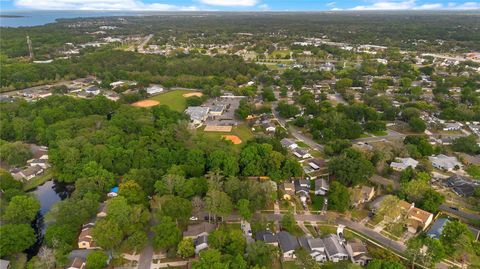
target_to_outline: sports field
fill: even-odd
[[[232,132],[205,132],[203,127],[198,129],[197,128],[197,133],[202,136],[220,140],[225,139],[229,140],[233,142],[237,145],[242,145],[247,141],[253,138],[253,134],[248,126],[241,124],[243,125],[234,126],[231,131]],[[238,137],[239,141],[236,140]],[[234,135],[236,138],[233,138]],[[235,141],[231,140],[235,139]]]
[[[186,109],[187,105],[186,103],[186,99],[189,94],[196,93],[183,90],[172,90],[174,91],[169,91],[149,98],[149,100],[153,100],[157,101],[162,105],[166,105],[171,109],[177,111],[182,112]]]

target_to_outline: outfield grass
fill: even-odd
[[[179,112],[183,112],[186,108],[187,106],[186,99],[183,95],[187,93],[191,93],[194,91],[178,90],[173,90],[149,98],[149,100],[153,100],[157,101],[162,105],[166,105],[171,109]]]
[[[233,127],[231,132],[207,132],[203,131],[204,127],[200,128],[202,129],[197,129],[197,132],[203,136],[206,137],[214,139],[222,139],[223,134],[224,135],[235,135],[239,137],[242,141],[242,143],[235,146],[241,146],[247,142],[245,141],[247,141],[253,138],[253,134],[250,128],[243,124],[241,125],[235,126]]]

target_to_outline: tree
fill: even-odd
[[[335,85],[336,89],[341,90],[343,90],[352,86],[353,84],[353,80],[349,78],[343,78],[339,80],[338,80]]]
[[[159,202],[159,212],[161,216],[168,216],[178,222],[187,222],[190,217],[192,213],[192,205],[190,201],[186,199],[176,196],[167,195],[162,197]]]
[[[214,231],[209,235],[208,240],[210,246],[221,251],[221,253],[227,253],[225,254],[235,255],[238,253],[244,253],[246,245],[246,240],[244,236],[242,231],[238,229],[225,228],[221,228]]]
[[[472,244],[473,240],[473,236],[471,232],[465,224],[458,221],[449,221],[444,227],[440,236],[440,240],[445,249],[446,255],[453,255],[456,259],[460,259],[464,260],[463,258],[465,255],[473,250]]]
[[[141,250],[145,247],[148,241],[147,233],[143,230],[136,230],[126,238],[122,243],[122,249],[124,249],[135,252],[136,253]]]
[[[13,197],[5,210],[4,218],[6,222],[11,223],[17,224],[26,223],[30,223],[35,217],[40,208],[40,204],[37,199],[31,196],[23,195]]]
[[[194,262],[192,268],[195,269],[228,269],[229,267],[229,263],[222,262],[221,258],[221,254],[219,250],[213,249],[208,249],[199,253],[200,258],[199,260]]]
[[[292,232],[295,230],[296,226],[296,222],[294,217],[292,213],[288,213],[283,215],[281,221],[280,221],[282,228],[282,229]]]
[[[431,267],[444,258],[445,252],[442,245],[438,240],[427,237],[419,236],[421,237],[413,237],[407,241],[407,247],[406,254],[409,258],[411,262],[413,268],[415,268],[415,263],[421,264],[427,267]]]
[[[93,229],[93,238],[97,245],[107,250],[112,250],[119,246],[123,239],[122,231],[117,223],[106,219],[98,220]]]
[[[165,216],[160,219],[158,224],[151,229],[155,234],[153,241],[153,246],[157,249],[168,249],[174,247],[178,244],[181,239],[181,233],[180,229],[176,226],[175,221],[170,217]]]
[[[311,256],[309,252],[302,248],[295,250],[296,260],[295,260],[298,265],[299,263],[300,268],[320,269],[321,268],[319,263]]]
[[[452,144],[452,149],[455,151],[467,153],[472,154],[478,154],[480,151],[480,147],[477,143],[477,140],[475,135],[472,135],[464,137],[460,137],[454,140]]]
[[[244,219],[248,221],[251,219],[252,215],[252,213],[249,207],[250,206],[250,202],[248,200],[244,199],[240,199],[237,204],[237,207],[240,214],[243,218]]]
[[[177,255],[178,255],[183,258],[185,258],[192,257],[195,253],[194,243],[192,238],[183,238],[178,245]]]
[[[406,267],[399,262],[395,261],[382,260],[378,259],[375,259],[369,263],[366,267],[366,269],[405,269]]]
[[[426,129],[426,124],[423,120],[418,117],[412,117],[408,122],[408,124],[410,128],[413,132],[419,132],[417,133],[424,132]]]
[[[89,253],[86,258],[86,267],[89,269],[101,269],[106,267],[108,259],[108,256],[102,251],[93,251]]]
[[[444,203],[445,202],[445,198],[443,195],[431,188],[429,188],[423,195],[422,199],[418,202],[418,207],[429,212],[436,214],[439,210],[440,205]]]
[[[224,217],[228,216],[231,212],[233,208],[233,206],[230,197],[224,192],[216,190],[209,190],[205,199],[205,206],[208,211],[209,212],[215,215],[219,216]]]
[[[8,224],[0,226],[0,256],[4,256],[20,252],[25,250],[35,243],[36,239],[34,231],[29,224]]]
[[[119,185],[119,190],[118,194],[121,196],[125,197],[129,204],[143,204],[147,203],[147,197],[145,193],[138,183],[132,180],[129,180]]]
[[[338,182],[334,181],[330,186],[330,188],[328,194],[329,206],[330,208],[339,212],[344,212],[348,209],[350,202],[350,195],[348,189],[344,186]]]
[[[4,192],[10,189],[22,190],[22,184],[23,186],[22,182],[19,181],[14,179],[12,175],[7,171],[3,169],[0,169],[0,190],[4,191]]]
[[[282,118],[290,118],[295,116],[299,114],[300,113],[300,109],[295,105],[291,105],[286,103],[282,101],[281,103],[280,101],[277,107],[277,110]]]
[[[372,163],[363,157],[362,153],[359,152],[353,149],[348,149],[344,151],[342,156],[332,158],[328,164],[328,169],[330,173],[334,175],[337,180],[345,185],[350,186],[355,186],[367,180],[373,174],[374,170]]]
[[[268,88],[264,88],[262,92],[262,96],[263,100],[267,102],[271,102],[276,100],[273,90],[271,87],[266,87]]]
[[[271,263],[274,257],[274,251],[271,246],[267,244],[263,241],[256,241],[252,243],[247,245],[246,252],[246,258],[248,263],[252,266],[256,265],[268,267]]]

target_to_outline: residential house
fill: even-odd
[[[27,161],[28,165],[31,166],[39,166],[43,169],[47,169],[48,165],[48,159],[43,159],[39,158],[37,159],[32,159]]]
[[[280,185],[280,187],[283,192],[283,199],[288,200],[292,199],[291,198],[295,193],[295,187],[294,183],[290,182],[284,182],[284,183]]]
[[[100,94],[100,89],[98,87],[94,86],[92,86],[85,90],[86,93],[89,94],[96,95]]]
[[[95,248],[92,235],[93,227],[86,227],[84,228],[83,228],[78,238],[78,248],[81,249],[88,249]]]
[[[216,225],[206,222],[202,222],[197,224],[191,225],[188,226],[186,231],[183,232],[183,237],[185,237],[195,239],[201,236],[210,234],[211,232],[215,230],[216,226]]]
[[[433,224],[427,232],[426,235],[432,238],[440,239],[440,237],[445,226],[449,221],[447,218],[438,218]]]
[[[345,247],[349,256],[353,264],[354,263],[363,266],[367,265],[372,259],[372,258],[367,255],[367,250],[365,245],[359,239],[355,238],[354,239],[348,240]]]
[[[315,195],[326,195],[329,189],[329,184],[327,180],[323,178],[322,178],[315,180],[315,189],[314,191]]]
[[[280,142],[282,146],[291,150],[292,150],[298,147],[298,145],[292,140],[287,138],[283,138]]]
[[[264,128],[266,132],[275,132],[276,130],[276,126],[272,123],[268,121],[263,123],[262,124],[262,125]]]
[[[338,262],[343,260],[347,260],[349,256],[348,255],[347,251],[343,246],[340,241],[337,235],[331,234],[324,238],[323,237],[323,242],[325,246],[325,251],[327,256],[330,261],[334,262]]]
[[[100,206],[99,211],[98,211],[96,216],[100,218],[106,217],[107,215],[106,207],[106,203],[101,203]]]
[[[418,232],[420,230],[424,231],[431,224],[433,220],[433,214],[418,208],[414,207],[408,211],[407,218],[408,216],[407,223],[407,228],[409,232],[414,234]]]
[[[314,158],[307,160],[308,165],[313,169],[315,170],[319,170],[321,168],[325,166],[325,161],[317,158]]]
[[[294,181],[295,190],[295,194],[300,196],[300,199],[305,206],[305,204],[307,200],[310,196],[310,180],[303,179],[299,179]]]
[[[360,186],[362,187],[357,187],[353,189],[352,194],[352,204],[355,208],[356,207],[360,205],[371,201],[375,195],[375,191],[374,187],[364,186]]]
[[[322,263],[327,261],[327,257],[325,251],[325,247],[321,238],[305,237],[306,236],[298,238],[298,241],[301,247],[308,252],[313,259],[318,262]]]
[[[453,192],[460,196],[464,197],[468,197],[473,195],[475,191],[476,188],[480,187],[480,184],[477,183],[469,180],[459,175],[455,174],[444,180],[443,185],[452,189]]]
[[[415,169],[419,162],[414,159],[410,158],[397,158],[396,157],[395,162],[391,162],[390,165],[391,168],[396,171],[402,171],[410,167],[414,169]]]
[[[462,168],[462,164],[460,163],[456,157],[453,157],[447,156],[443,154],[440,154],[436,156],[430,156],[429,159],[432,164],[432,166],[438,169],[446,170],[447,171],[451,171],[455,169]]]
[[[118,196],[119,187],[117,186],[113,187],[112,187],[109,192],[108,194],[107,192],[107,197],[114,197]]]
[[[31,166],[23,170],[22,170],[18,173],[22,179],[29,180],[43,173],[44,169],[41,167],[37,165],[33,166]]]
[[[195,253],[197,254],[201,251],[208,248],[208,234],[204,234],[199,236],[194,240]]]
[[[277,236],[279,245],[281,252],[281,256],[283,260],[287,261],[292,260],[296,258],[295,254],[295,250],[299,248],[300,247],[297,238],[289,233],[285,231],[280,231],[282,232],[277,233]]]
[[[255,240],[259,240],[263,241],[267,244],[272,245],[278,247],[278,240],[277,236],[270,231],[260,231],[255,234]]]
[[[78,257],[75,257],[68,266],[67,269],[82,269],[86,268],[85,260],[82,259]]]
[[[306,149],[297,147],[292,150],[293,154],[297,157],[303,159],[311,158],[312,157],[309,153],[308,149]]]
[[[445,123],[443,129],[443,130],[448,131],[452,131],[461,130],[463,126],[464,125],[458,122],[454,122],[452,123]]]
[[[120,99],[120,95],[118,93],[111,91],[113,92],[109,92],[104,94],[106,98],[112,101],[116,101],[115,102],[119,100]]]

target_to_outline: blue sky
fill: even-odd
[[[332,10],[480,10],[480,2],[468,0],[359,0],[338,1],[334,0],[217,0],[0,0],[2,10],[119,10],[126,11],[130,10],[135,11],[141,10],[164,11],[194,11],[209,10],[232,11],[309,11]]]

